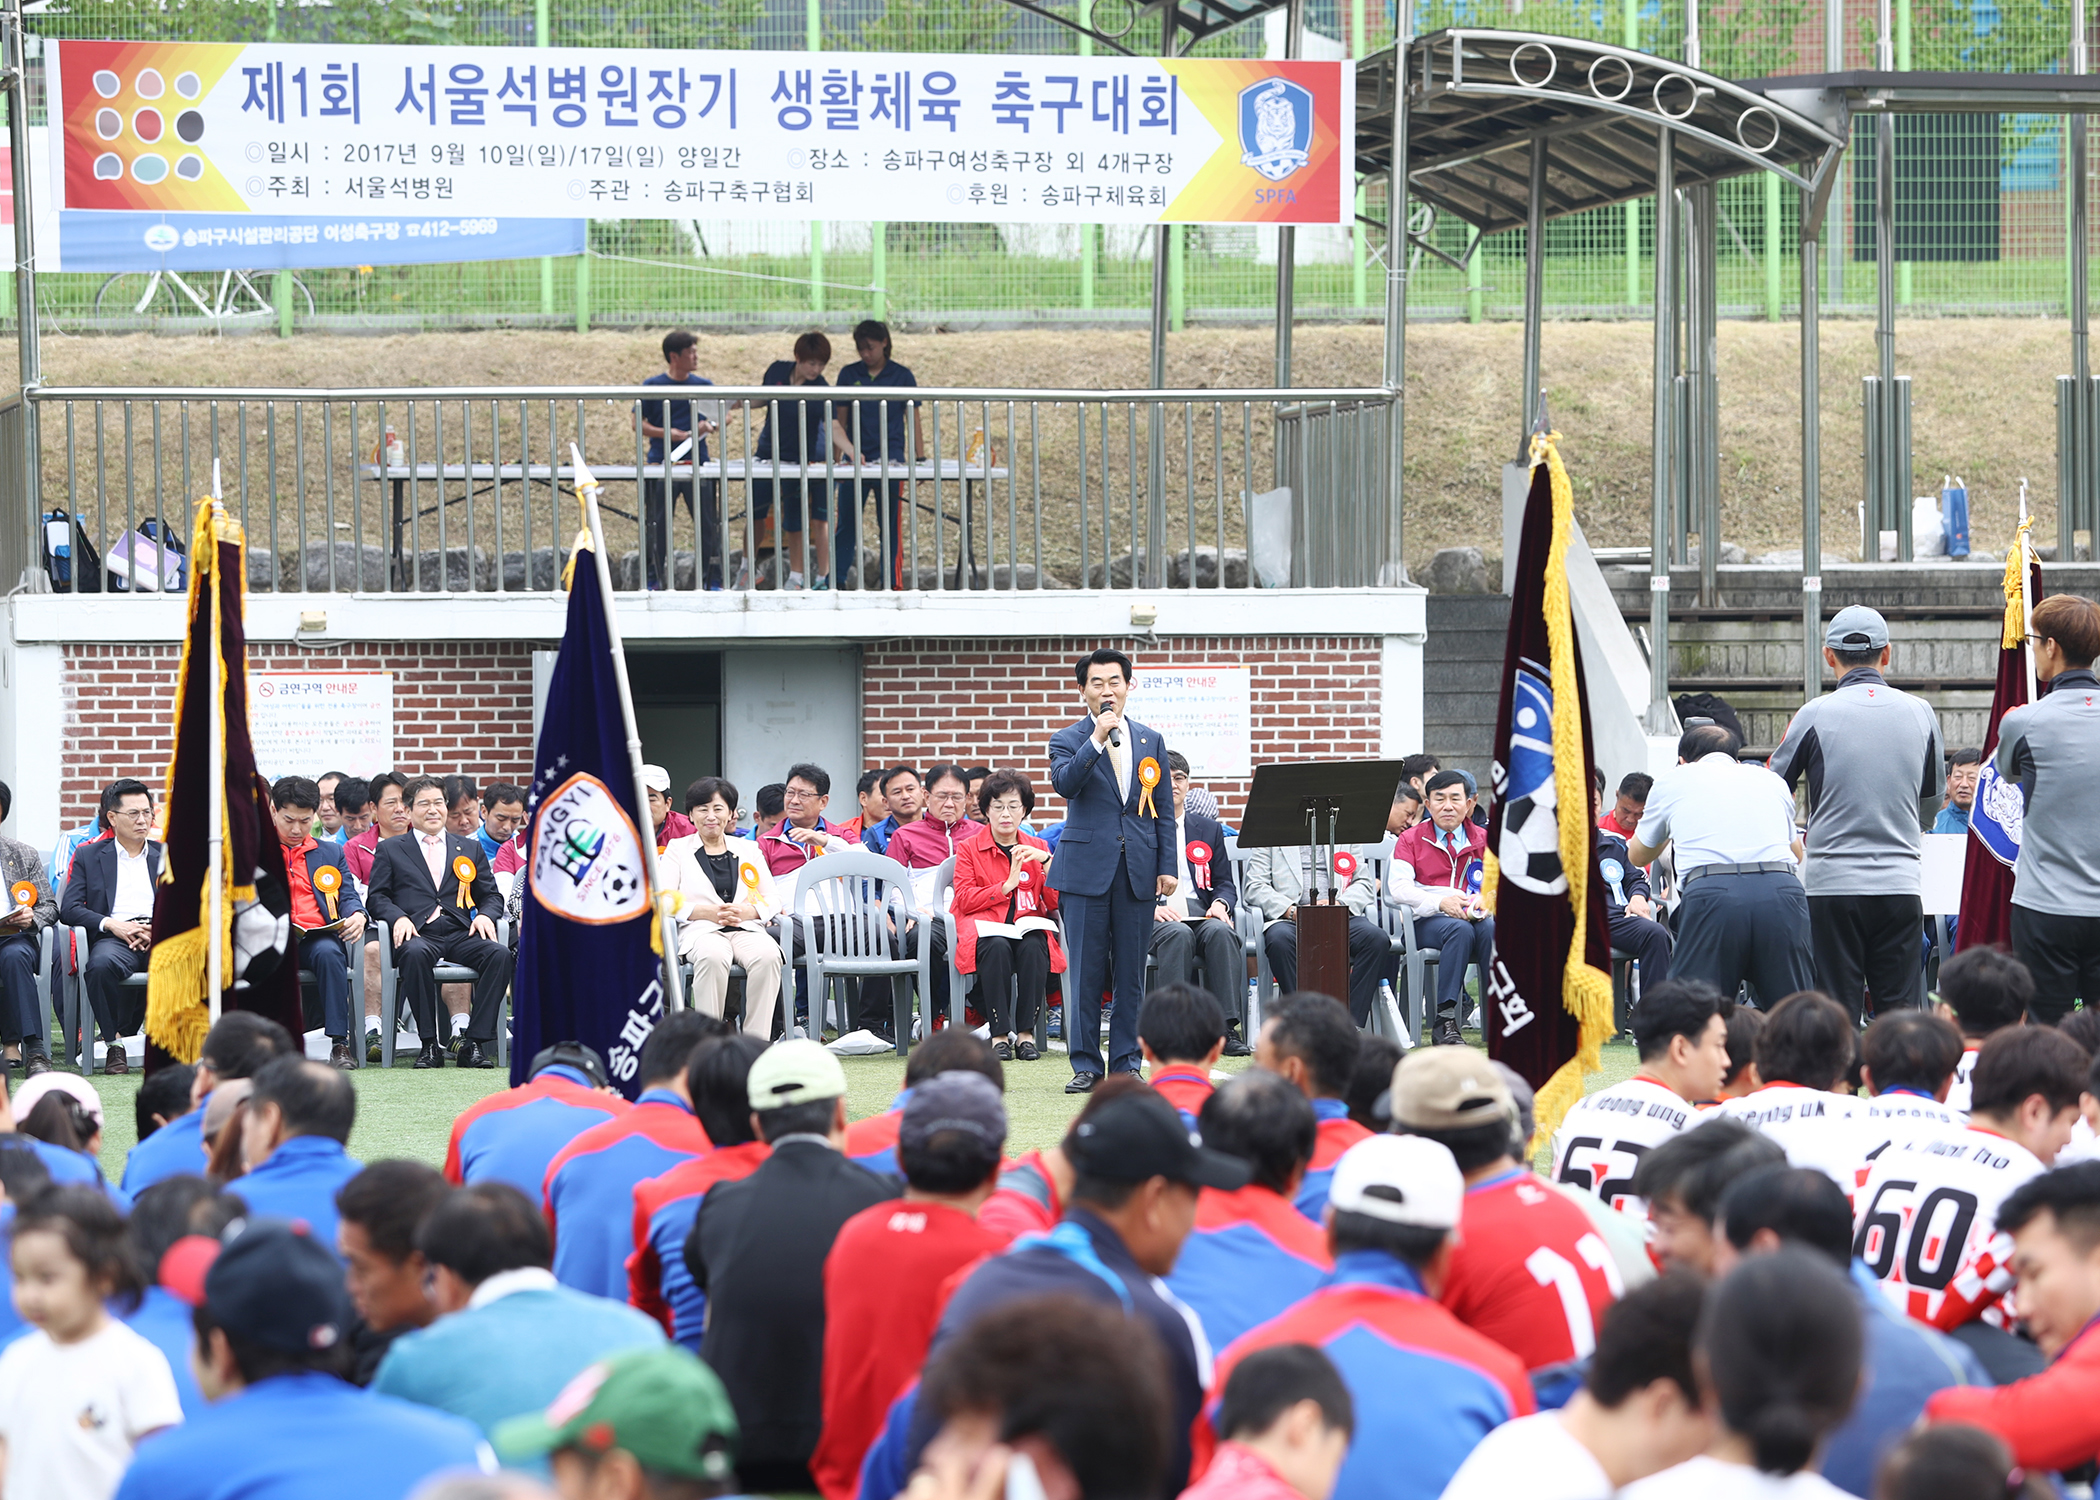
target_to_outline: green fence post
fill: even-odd
[[[1780,322],[1782,317],[1781,218],[1781,182],[1776,174],[1767,171],[1763,176],[1764,200],[1764,242],[1766,315],[1770,322]]]
[[[1911,70],[1912,0],[1897,0],[1894,18],[1895,65],[1898,71]],[[1897,301],[1904,306],[1913,302],[1913,263],[1901,260],[1897,265]],[[1899,172],[1897,182],[1900,188],[1901,177]]]
[[[1168,318],[1170,331],[1178,332],[1184,330],[1186,315],[1186,226],[1174,225],[1168,229]]]
[[[555,310],[554,269],[554,257],[544,256],[540,258],[540,311],[543,316],[552,316]],[[542,48],[551,47],[551,0],[535,0],[535,46]]]
[[[273,277],[273,302],[277,315],[278,335],[282,338],[289,338],[293,330],[293,278],[290,270],[278,270]]]
[[[589,255],[586,253],[575,258],[574,278],[575,298],[575,328],[578,333],[587,333],[589,329],[590,287],[591,276]]]
[[[1470,323],[1482,323],[1484,316],[1484,275],[1485,242],[1484,238],[1467,264],[1467,318]]]
[[[877,221],[871,225],[871,281],[876,289],[873,294],[874,315],[877,320],[887,320],[887,304],[886,223]]]
[[[823,225],[821,221],[809,221],[809,251],[811,311],[817,315],[825,312],[824,261],[824,240]]]
[[[1637,200],[1624,204],[1625,276],[1625,301],[1630,308],[1643,306],[1640,275],[1640,206]],[[1622,45],[1631,50],[1639,50],[1639,0],[1624,0]]]
[[[1352,225],[1352,305],[1360,309],[1367,307],[1367,245],[1365,229],[1361,219],[1367,205],[1367,193],[1360,181],[1356,196],[1356,221]],[[1351,0],[1351,59],[1361,59],[1366,55],[1368,42],[1366,0]]]
[[[1080,228],[1080,310],[1091,310],[1095,307],[1096,287],[1096,226],[1083,223]],[[1078,0],[1078,23],[1081,28],[1091,27],[1092,0]],[[1077,38],[1078,55],[1093,56],[1092,37],[1083,28]]]

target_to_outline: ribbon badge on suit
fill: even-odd
[[[1186,847],[1186,856],[1190,866],[1194,885],[1204,890],[1211,890],[1210,869],[1213,852],[1208,844],[1201,840],[1190,840]]]
[[[342,884],[342,872],[335,865],[323,865],[312,873],[311,885],[324,904],[327,921],[332,923],[337,917],[338,894]]]
[[[452,870],[458,882],[456,905],[463,909],[471,907],[471,888],[475,873],[475,863],[471,856],[463,854],[453,860]]]
[[[741,883],[751,900],[752,904],[756,903],[760,882],[760,877],[756,866],[748,861],[740,862],[739,877]]]
[[[1155,758],[1148,756],[1139,764],[1138,777],[1142,790],[1139,802],[1139,814],[1146,817],[1157,816],[1154,801],[1154,791],[1162,777],[1159,763]]]
[[[34,908],[38,898],[38,889],[34,882],[27,880],[23,880],[13,883],[10,893],[15,909]]]

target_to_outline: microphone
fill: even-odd
[[[1113,747],[1120,747],[1122,743],[1120,729],[1111,729],[1108,742]],[[1097,712],[1097,717],[1109,714],[1114,711],[1112,703],[1104,701]]]

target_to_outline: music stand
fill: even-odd
[[[1337,844],[1378,844],[1384,839],[1393,796],[1402,778],[1400,760],[1269,764],[1256,767],[1237,847],[1311,848],[1313,865],[1308,901],[1301,903],[1298,919],[1299,987],[1347,999],[1349,982],[1348,913],[1339,903],[1332,860]]]

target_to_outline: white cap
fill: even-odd
[[[1336,1212],[1355,1212],[1389,1223],[1439,1229],[1454,1229],[1459,1223],[1465,1188],[1463,1177],[1450,1151],[1442,1144],[1420,1136],[1379,1135],[1360,1141],[1340,1157],[1331,1180],[1329,1202]]]
[[[98,1127],[104,1125],[104,1108],[99,1094],[85,1078],[70,1072],[54,1069],[24,1082],[13,1094],[13,1108],[18,1121],[26,1116],[38,1101],[48,1093],[59,1092],[69,1095],[82,1105]]]
[[[667,794],[671,785],[669,773],[664,767],[652,764],[644,764],[641,769],[641,777],[644,788]]]

